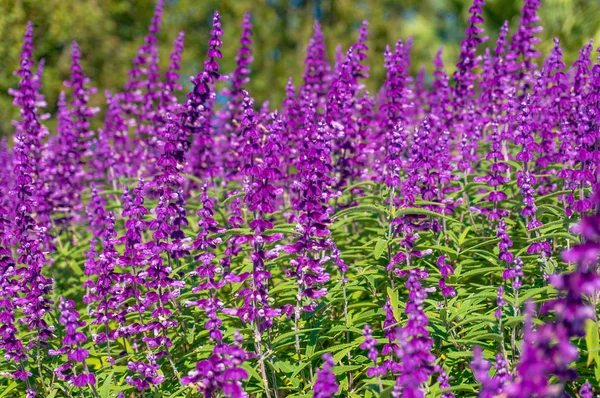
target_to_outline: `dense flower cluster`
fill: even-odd
[[[483,49],[485,1],[473,0],[454,75],[447,74],[440,49],[434,57],[432,77],[411,62],[412,37],[400,39],[382,53],[385,82],[373,96],[367,89],[371,37],[366,20],[359,25],[357,39],[347,50],[339,46],[332,64],[319,21],[306,48],[305,69],[300,82],[288,81],[283,103],[256,102],[252,94],[253,26],[250,13],[244,14],[234,68],[228,76],[221,70],[223,28],[220,13],[214,12],[204,67],[194,73],[186,95],[181,78],[184,32],[175,38],[166,69],[161,72],[158,41],[166,4],[158,0],[148,33],[133,62],[126,86],[100,99],[81,66],[87,50],[72,42],[70,74],[51,123],[44,113],[43,62],[34,62],[33,25],[28,24],[12,96],[21,116],[14,123],[14,137],[0,142],[0,275],[0,391],[6,396],[192,396],[215,397],[360,396],[423,397],[427,396],[534,397],[593,396],[599,392],[598,333],[600,226],[600,61],[592,61],[592,41],[584,45],[572,67],[565,64],[559,39],[538,68],[539,0],[525,0],[517,28],[505,21],[493,46]],[[106,103],[99,121],[94,103]]]

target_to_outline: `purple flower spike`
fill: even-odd
[[[454,274],[454,270],[452,266],[446,262],[446,256],[440,256],[437,261],[437,265],[441,273],[441,277],[439,281],[439,287],[444,297],[452,297],[456,296],[456,292],[454,288],[450,286],[447,286],[446,282],[448,277]]]
[[[314,21],[314,33],[308,45],[306,58],[304,62],[305,68],[303,75],[304,84],[300,88],[300,100],[302,107],[306,107],[312,103],[316,110],[316,115],[319,115],[324,107],[325,98],[331,77],[331,67],[326,57],[326,51],[323,33],[319,21]]]
[[[524,342],[519,363],[516,368],[517,376],[514,383],[506,388],[506,392],[508,397],[523,397],[535,394],[557,396],[563,392],[564,383],[577,379],[577,371],[571,367],[571,363],[577,360],[579,356],[577,348],[570,339],[584,337],[586,320],[595,318],[595,310],[589,304],[586,298],[596,293],[600,287],[600,278],[595,267],[590,266],[591,259],[595,265],[600,251],[600,241],[598,233],[585,227],[592,224],[596,225],[599,214],[584,218],[579,229],[587,240],[562,254],[566,261],[576,262],[574,272],[551,276],[551,282],[558,292],[558,297],[544,303],[541,308],[542,313],[552,312],[553,318],[534,330],[532,324],[533,303],[528,303],[524,331]],[[600,196],[596,188],[593,199],[596,210],[600,209]],[[553,384],[553,375],[557,384]]]
[[[324,363],[322,368],[317,375],[317,379],[313,388],[314,392],[313,398],[333,398],[334,394],[338,393],[339,386],[334,374],[333,375],[332,370],[335,365],[333,358],[330,354],[324,354],[323,357]]]
[[[14,244],[17,257],[15,271],[9,269],[10,283],[15,291],[14,307],[20,312],[19,322],[33,332],[30,336],[31,340],[26,347],[31,350],[34,346],[38,347],[53,335],[54,328],[46,322],[46,314],[50,312],[53,302],[49,297],[51,293],[53,281],[42,274],[43,267],[48,264],[43,250],[48,240],[47,230],[43,225],[39,225],[34,217],[37,197],[36,188],[39,177],[38,159],[35,151],[40,148],[40,141],[45,129],[41,124],[37,109],[38,105],[36,91],[39,86],[31,69],[33,65],[32,56],[33,47],[32,40],[32,26],[29,22],[25,35],[21,59],[21,68],[14,73],[21,78],[18,89],[9,91],[14,98],[13,104],[20,109],[21,120],[14,122],[16,133],[14,140],[14,170],[14,184],[9,192],[13,208],[11,213],[12,223],[4,238]],[[18,376],[27,380],[27,373],[22,367]],[[19,346],[13,348],[20,350]]]
[[[194,87],[192,91],[187,94],[187,98],[180,116],[179,124],[182,130],[181,139],[192,142],[192,148],[189,168],[191,173],[201,178],[205,177],[204,173],[214,174],[213,165],[213,139],[210,133],[210,119],[213,109],[212,103],[215,97],[214,84],[216,80],[224,80],[228,78],[219,74],[219,67],[218,60],[222,58],[220,50],[222,43],[221,38],[223,34],[220,15],[216,10],[213,16],[213,26],[209,43],[208,58],[204,63],[204,70],[191,78],[191,82]]]
[[[61,313],[59,320],[60,324],[64,325],[65,334],[62,340],[63,346],[57,350],[49,350],[50,355],[62,355],[66,354],[69,362],[62,364],[53,371],[59,379],[71,382],[78,387],[82,387],[88,385],[94,386],[96,382],[95,375],[89,371],[86,360],[89,355],[88,350],[81,348],[87,339],[85,334],[77,329],[86,326],[86,322],[80,321],[80,315],[75,309],[75,303],[71,300],[67,300],[61,296],[58,309]],[[83,372],[76,373],[78,364],[82,364]],[[70,373],[64,374],[68,369]]]
[[[240,347],[243,341],[242,337],[236,330],[235,335],[235,341],[233,345],[221,344],[214,347],[212,355],[206,360],[201,361],[197,364],[195,369],[189,372],[188,375],[180,379],[182,384],[193,384],[203,396],[208,397],[214,396],[216,392],[220,391],[228,397],[233,398],[247,398],[248,394],[242,389],[242,381],[249,378],[247,371],[240,366],[251,357]]]

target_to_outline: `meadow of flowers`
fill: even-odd
[[[481,29],[484,0],[474,0],[455,73],[449,77],[438,51],[432,76],[410,74],[412,37],[389,46],[381,58],[388,77],[377,93],[365,90],[367,53],[368,22],[363,23],[351,48],[339,48],[333,64],[326,57],[324,38],[317,22],[307,50],[303,80],[289,82],[283,104],[256,104],[248,87],[253,52],[251,16],[245,15],[234,72],[220,70],[223,28],[215,11],[204,68],[191,78],[193,91],[181,93],[180,65],[185,33],[175,38],[168,71],[158,68],[157,35],[161,25],[163,4],[161,0],[122,91],[104,93],[106,105],[100,109],[89,106],[90,96],[98,94],[80,64],[82,55],[73,41],[71,73],[54,115],[45,114],[43,61],[34,60],[34,29],[28,25],[12,94],[20,114],[12,136],[0,145],[0,346],[0,397],[445,397],[591,397],[600,390],[599,288],[598,257],[600,250],[600,63],[592,61],[593,42],[583,47],[574,65],[564,65],[559,40],[545,58],[537,52],[540,0],[525,0],[518,27],[505,24],[493,44]]]

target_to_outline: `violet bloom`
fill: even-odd
[[[184,157],[184,150],[180,133],[175,127],[173,122],[169,121],[167,128],[161,133],[165,143],[162,155],[157,163],[161,170],[160,174],[156,177],[158,200],[154,212],[157,218],[150,222],[148,227],[152,232],[152,241],[145,244],[150,254],[148,261],[148,267],[138,275],[144,279],[144,285],[148,289],[142,301],[145,308],[153,308],[152,315],[154,320],[147,323],[151,336],[142,338],[148,345],[152,349],[161,347],[167,355],[172,342],[168,335],[167,331],[177,326],[178,322],[173,319],[173,311],[168,307],[175,298],[179,296],[180,289],[184,287],[184,282],[179,280],[179,276],[173,273],[174,262],[189,254],[189,245],[182,229],[188,223],[182,191],[183,178],[180,174]],[[164,252],[168,263],[165,264]]]
[[[453,116],[450,107],[450,96],[451,90],[449,86],[449,78],[444,66],[442,58],[443,46],[436,53],[433,63],[434,68],[433,77],[434,79],[431,85],[432,89],[427,98],[428,102],[428,112],[431,118],[431,122],[433,133],[437,135],[449,130],[451,121]]]
[[[78,387],[83,387],[89,384],[95,390],[96,379],[94,374],[89,371],[86,360],[89,356],[89,351],[81,347],[87,339],[84,333],[76,330],[86,326],[86,322],[80,321],[80,314],[75,309],[75,305],[73,301],[60,297],[58,309],[61,313],[59,321],[65,328],[65,334],[62,340],[63,346],[57,350],[50,350],[49,355],[67,355],[68,362],[56,368],[54,372],[59,379],[66,381]],[[83,371],[76,372],[78,364],[82,365]],[[70,373],[64,374],[69,369]]]
[[[385,319],[383,323],[384,336],[388,339],[388,343],[384,344],[382,351],[382,355],[386,356],[394,352],[398,348],[398,344],[395,340],[395,330],[398,323],[394,316],[392,307],[391,302],[388,297],[382,309],[385,311]]]
[[[499,319],[500,318],[502,317],[503,308],[506,304],[506,300],[504,298],[504,288],[503,286],[499,286],[497,290],[497,294],[496,303],[498,307],[494,314],[495,318]]]
[[[577,230],[584,237],[584,242],[563,253],[563,260],[576,263],[575,270],[570,273],[551,276],[551,282],[558,292],[558,297],[544,303],[541,309],[543,313],[552,312],[553,319],[534,330],[531,321],[533,306],[529,304],[524,331],[524,345],[521,351],[520,361],[516,368],[518,376],[515,382],[506,389],[508,397],[525,397],[533,394],[546,395],[558,395],[563,391],[564,383],[577,379],[577,373],[570,364],[578,359],[579,354],[571,339],[585,337],[585,320],[595,319],[595,310],[588,303],[586,297],[593,295],[600,289],[600,279],[595,267],[600,249],[600,235],[597,228],[599,216],[598,212],[592,216],[584,217]],[[596,189],[593,200],[596,210],[600,209],[600,195]],[[553,375],[558,383],[553,385]]]
[[[113,132],[103,128],[99,128],[97,137],[94,138],[91,142],[91,147],[95,147],[94,155],[88,163],[88,168],[91,175],[90,180],[99,181],[103,181],[105,180],[113,184],[113,188],[116,188],[115,170],[116,160],[117,157],[114,152],[112,143],[113,137]],[[107,105],[110,106],[111,96],[109,91],[105,92],[107,98]],[[111,118],[114,116],[107,111],[107,118]],[[105,119],[105,125],[109,124]]]
[[[251,17],[249,13],[245,13],[243,21],[241,25],[242,31],[240,41],[240,47],[235,58],[236,62],[236,68],[230,76],[231,87],[223,90],[222,95],[227,96],[227,102],[223,108],[218,112],[217,119],[223,122],[223,126],[218,126],[224,130],[224,134],[220,156],[223,158],[223,167],[225,175],[234,178],[238,177],[243,165],[243,158],[242,149],[244,145],[245,138],[243,137],[240,124],[243,118],[244,113],[243,104],[245,93],[244,86],[249,82],[250,66],[253,60],[252,47],[252,28]]]
[[[451,386],[449,382],[449,377],[446,372],[445,370],[440,368],[439,373],[437,380],[439,384],[440,389],[444,389],[452,387]],[[450,391],[446,391],[446,392],[441,393],[440,398],[455,398],[454,394]]]
[[[129,126],[120,103],[120,96],[111,94],[109,91],[105,91],[107,106],[104,125],[102,130],[110,144],[110,148],[112,153],[112,158],[103,159],[108,170],[108,175],[113,182],[118,178],[124,176],[131,175],[130,167],[132,163],[130,157]]]
[[[241,130],[246,142],[243,148],[244,158],[243,172],[247,185],[244,201],[254,216],[248,225],[254,234],[245,238],[252,246],[251,260],[253,265],[251,277],[251,287],[242,291],[239,295],[244,297],[244,305],[235,312],[243,321],[253,323],[257,328],[259,334],[272,326],[274,317],[279,316],[282,311],[272,308],[269,303],[268,282],[271,275],[266,263],[278,257],[278,252],[273,250],[267,250],[265,246],[283,238],[282,234],[265,234],[274,227],[269,216],[276,210],[276,199],[280,192],[276,186],[281,180],[283,175],[279,169],[280,164],[279,157],[283,125],[282,119],[275,113],[273,119],[268,136],[263,139],[263,131],[259,128],[257,116],[252,109],[252,100],[248,97],[248,93],[244,91],[245,98],[243,103],[244,115],[241,124]]]
[[[190,172],[195,175],[204,178],[203,173],[214,174],[212,152],[214,145],[210,130],[210,119],[213,109],[213,102],[215,97],[214,84],[216,80],[226,80],[227,78],[220,75],[218,60],[222,58],[222,54],[219,49],[222,45],[221,37],[223,33],[220,14],[215,11],[212,22],[213,26],[209,43],[208,58],[204,63],[204,70],[190,80],[194,87],[192,91],[187,94],[187,98],[180,116],[179,124],[182,130],[182,139],[192,142],[192,149],[189,164]]]
[[[316,115],[319,115],[324,107],[325,97],[330,84],[331,75],[331,67],[326,57],[326,51],[323,33],[319,22],[315,19],[314,26],[314,33],[308,44],[306,52],[306,57],[304,62],[305,68],[303,75],[304,84],[299,88],[300,96],[300,103],[302,107],[306,107],[312,103],[316,110]]]
[[[408,301],[404,312],[408,315],[408,320],[405,326],[397,328],[396,335],[399,346],[396,351],[396,355],[400,360],[400,366],[396,380],[395,388],[392,397],[424,397],[423,384],[428,382],[431,376],[439,371],[439,366],[435,364],[435,357],[432,353],[433,340],[429,335],[427,328],[429,322],[424,310],[424,304],[428,294],[432,289],[423,287],[421,281],[428,276],[427,272],[418,268],[402,272],[408,276],[406,284],[408,291]]]
[[[492,133],[489,138],[490,142],[490,150],[485,159],[492,162],[488,174],[484,176],[478,176],[474,177],[473,181],[487,183],[494,190],[481,200],[491,202],[492,208],[487,208],[481,209],[482,213],[487,215],[488,221],[495,221],[500,220],[500,224],[504,222],[502,218],[507,216],[509,212],[501,208],[501,203],[507,199],[507,195],[503,191],[503,186],[511,180],[505,175],[510,168],[504,161],[504,156],[502,152],[503,141],[498,131],[498,124],[494,122],[492,125]]]
[[[536,13],[541,3],[540,0],[524,0],[524,4],[521,10],[521,15],[517,32],[511,38],[508,52],[505,57],[508,71],[513,74],[513,84],[516,85],[520,95],[524,94],[527,89],[533,85],[533,72],[537,67],[534,61],[541,55],[535,48],[536,44],[540,43],[541,39],[535,35],[543,30],[541,26],[536,26],[540,19]]]
[[[360,346],[361,349],[369,352],[367,356],[373,363],[375,365],[367,370],[367,376],[372,377],[376,372],[379,353],[376,347],[379,343],[377,339],[372,336],[372,331],[369,325],[365,325],[362,333],[365,339]]]
[[[403,168],[403,153],[406,147],[407,138],[407,133],[401,123],[397,123],[391,130],[388,130],[386,140],[387,155],[385,159],[385,183],[390,189],[392,191],[390,201],[391,201],[390,205],[397,207],[400,199],[395,196],[396,190],[400,191],[402,186],[401,177],[401,172]]]
[[[536,97],[537,109],[533,111],[539,114],[538,126],[535,126],[541,138],[539,146],[540,155],[536,161],[536,167],[546,169],[555,160],[563,157],[559,154],[572,142],[561,142],[557,149],[555,127],[559,127],[564,118],[565,110],[571,108],[569,90],[569,77],[566,72],[559,40],[555,38],[555,44],[551,52],[545,61],[533,90]],[[560,160],[565,163],[570,160],[568,156]],[[587,52],[587,61],[589,64],[589,52]]]
[[[73,188],[80,192],[84,189],[86,176],[78,170],[83,168],[83,157],[89,155],[89,141],[95,135],[91,129],[90,120],[99,112],[99,108],[93,108],[88,106],[89,100],[89,96],[96,93],[96,88],[86,88],[85,86],[90,83],[90,79],[84,75],[80,62],[81,56],[77,42],[73,41],[71,57],[72,55],[71,75],[69,80],[64,82],[64,85],[71,88],[72,92],[72,99],[70,103],[70,111],[73,118],[72,128],[74,131],[73,135],[75,140],[71,145],[74,152],[74,166],[77,170],[75,174],[78,180],[72,182]],[[78,202],[75,206],[82,205]]]
[[[203,192],[201,198],[202,207],[198,212],[199,219],[198,224],[200,229],[192,247],[201,252],[193,258],[199,263],[195,270],[190,273],[189,276],[199,276],[203,281],[192,289],[192,293],[207,292],[208,297],[186,302],[186,306],[194,305],[204,310],[208,319],[205,326],[209,333],[209,337],[217,342],[217,344],[221,344],[222,340],[222,333],[219,329],[222,323],[221,319],[218,316],[218,311],[222,310],[223,304],[217,296],[219,290],[225,285],[225,280],[222,275],[223,270],[215,264],[214,260],[216,255],[213,251],[221,241],[221,239],[210,237],[209,234],[220,233],[225,232],[225,229],[218,227],[218,223],[214,218],[214,201],[210,199],[207,194],[207,189],[206,184],[202,187]]]
[[[88,279],[83,285],[86,289],[86,294],[82,300],[88,305],[89,314],[92,319],[92,324],[104,325],[101,332],[92,336],[95,343],[108,343],[108,361],[113,362],[110,350],[110,340],[116,340],[118,335],[114,329],[109,326],[110,322],[117,321],[117,310],[119,302],[116,296],[119,289],[117,285],[121,277],[115,270],[118,260],[119,254],[114,245],[114,239],[117,234],[115,227],[115,218],[112,212],[106,212],[103,221],[104,227],[101,232],[91,239],[97,239],[102,242],[103,250],[96,258],[88,258],[85,271]],[[90,278],[95,275],[94,281]]]
[[[296,139],[298,138],[296,133],[302,124],[302,112],[296,93],[292,78],[290,77],[286,86],[286,96],[282,104],[282,116],[285,122],[285,131],[282,137],[282,159],[288,157],[295,158],[297,155],[297,147],[301,143]],[[292,163],[291,159],[288,160],[288,164]]]
[[[513,266],[503,271],[503,279],[506,281],[512,280],[513,289],[518,290],[522,285],[522,278],[525,276],[522,270],[523,262],[521,258],[517,257],[514,262]]]
[[[441,290],[443,297],[452,297],[456,296],[456,292],[454,288],[447,285],[447,278],[454,274],[454,270],[452,266],[446,262],[446,256],[445,255],[438,257],[436,264],[440,270],[441,276],[439,282],[439,287]]]
[[[347,53],[341,65],[337,74],[331,84],[331,88],[327,94],[326,119],[334,136],[334,150],[333,157],[338,159],[334,167],[339,171],[340,177],[337,186],[339,188],[352,183],[357,173],[353,170],[353,166],[350,159],[356,156],[357,127],[353,116],[355,104],[355,96],[357,88],[357,78],[352,74],[353,66],[355,62],[351,48]]]
[[[407,115],[411,106],[412,93],[409,87],[412,80],[409,73],[410,61],[408,50],[401,39],[396,44],[395,50],[393,53],[388,45],[384,53],[386,73],[386,81],[383,89],[384,96],[379,111],[379,127],[381,131],[389,131],[395,128],[400,122],[404,128],[408,126],[408,119]]]
[[[7,199],[6,195],[7,191],[7,187],[11,187],[14,183],[12,180],[13,176],[12,169],[12,151],[8,148],[7,143],[7,137],[3,137],[0,141],[0,161],[4,166],[0,172],[0,178],[2,182],[3,198],[3,203],[4,205]]]
[[[38,225],[33,216],[35,212],[35,188],[39,178],[35,155],[32,150],[44,132],[37,110],[36,84],[32,70],[32,26],[29,22],[25,35],[20,67],[14,74],[21,78],[18,90],[10,90],[14,98],[13,104],[20,109],[21,120],[14,122],[16,133],[14,140],[14,184],[9,194],[12,198],[14,208],[11,213],[12,221],[9,233],[11,243],[16,244],[17,264],[11,283],[18,285],[14,305],[20,311],[19,322],[29,330],[34,332],[33,340],[26,345],[28,349],[45,344],[45,340],[51,337],[54,327],[45,322],[46,314],[51,311],[53,301],[49,297],[52,290],[52,279],[44,277],[41,269],[48,263],[43,250],[48,238],[46,229]]]
[[[148,264],[148,256],[143,244],[143,235],[149,223],[145,219],[149,211],[144,204],[144,197],[145,183],[143,179],[139,179],[137,187],[133,191],[133,197],[124,186],[122,215],[125,220],[125,234],[115,239],[115,243],[123,244],[125,248],[123,253],[118,260],[118,264],[123,271],[120,277],[120,288],[116,293],[116,298],[118,302],[119,335],[130,337],[145,331],[142,318],[145,308],[141,303],[142,295],[143,278],[138,275]],[[138,313],[138,318],[133,322],[126,322],[128,313]],[[132,297],[133,303],[129,302]]]
[[[479,83],[479,100],[482,110],[490,121],[502,124],[505,116],[502,114],[503,104],[507,98],[506,93],[510,82],[505,60],[503,55],[506,50],[509,25],[508,21],[505,21],[501,28],[492,54],[487,48],[483,58],[482,73]]]
[[[156,116],[154,106],[161,94],[160,72],[158,62],[158,44],[157,35],[161,28],[164,0],[157,0],[155,9],[147,34],[144,39],[144,44],[138,48],[138,52],[133,61],[133,66],[128,75],[128,79],[123,92],[119,94],[121,106],[126,115],[130,116],[132,124],[136,126],[136,136],[134,140],[134,144],[131,148],[132,152],[130,158],[134,163],[130,171],[137,171],[143,167],[147,167],[147,163],[153,164],[155,160],[156,131],[154,124]]]
[[[339,390],[339,386],[334,374],[333,375],[332,370],[335,365],[333,358],[330,354],[324,354],[323,356],[324,364],[317,374],[317,378],[314,387],[313,385],[314,398],[332,398]]]
[[[162,83],[162,87],[158,117],[162,119],[166,117],[167,114],[176,112],[177,108],[178,100],[175,93],[182,90],[182,86],[179,81],[180,77],[179,73],[181,66],[181,62],[184,45],[184,32],[179,32],[178,36],[173,43],[173,49],[169,57],[170,62],[167,70],[164,75],[164,82]]]
[[[470,171],[472,162],[477,160],[477,143],[480,135],[479,124],[475,122],[473,113],[475,105],[475,81],[480,77],[474,72],[478,69],[480,58],[476,54],[478,45],[486,41],[487,36],[480,36],[484,29],[478,26],[484,22],[482,15],[485,0],[474,0],[469,10],[468,26],[465,32],[465,37],[461,44],[461,51],[454,78],[456,84],[452,103],[455,116],[454,127],[457,132],[462,132],[460,144],[460,156],[457,167],[460,172]]]
[[[478,397],[483,398],[495,398],[501,391],[501,386],[500,380],[489,376],[489,371],[491,367],[489,362],[483,358],[483,350],[478,346],[473,347],[473,348],[473,360],[470,365],[472,371],[475,379],[480,385],[480,389]]]
[[[583,398],[593,398],[593,396],[592,387],[590,383],[586,381],[582,386],[579,391],[580,396]]]
[[[50,167],[54,170],[49,176],[49,184],[51,188],[51,194],[50,198],[53,208],[53,218],[56,225],[66,229],[81,209],[81,195],[83,191],[83,170],[81,166],[81,156],[75,144],[78,140],[73,124],[72,113],[68,108],[65,93],[61,91],[58,102],[58,115],[57,135],[52,141],[52,152],[47,163],[53,163],[53,167],[49,164],[45,167]]]
[[[312,122],[314,115],[314,108],[310,107],[306,115],[305,128],[298,166],[299,171],[292,186],[298,193],[298,198],[293,201],[292,206],[296,213],[297,231],[301,234],[297,238],[296,243],[286,246],[284,250],[289,253],[299,253],[298,257],[290,261],[292,268],[288,274],[298,279],[298,305],[296,309],[296,319],[301,315],[299,307],[302,297],[309,298],[311,304],[304,309],[309,311],[316,304],[313,300],[323,297],[327,294],[327,288],[318,288],[331,278],[325,267],[329,257],[317,258],[309,254],[319,252],[327,249],[326,238],[330,233],[329,227],[331,210],[327,204],[332,195],[329,187],[336,181],[330,175],[332,171],[331,160],[331,138],[323,120],[316,126]]]
[[[236,331],[235,334],[235,341],[233,345],[221,344],[214,347],[212,353],[208,359],[198,362],[195,369],[189,372],[188,375],[181,379],[181,384],[192,384],[205,397],[212,397],[216,393],[220,391],[227,397],[234,398],[245,398],[249,395],[243,391],[241,382],[249,378],[247,371],[240,366],[251,357],[241,347],[243,340],[242,336]]]
[[[126,379],[127,384],[131,385],[137,388],[138,391],[143,391],[149,389],[162,383],[165,379],[164,375],[159,374],[160,366],[157,364],[153,355],[148,355],[153,358],[149,358],[150,364],[148,364],[141,362],[136,362],[130,361],[127,366],[128,370],[135,376],[127,376]]]
[[[508,235],[506,223],[503,219],[498,224],[497,232],[496,236],[501,239],[498,245],[499,250],[498,259],[506,262],[509,266],[513,261],[513,254],[508,249],[513,246],[513,243],[509,235]],[[509,279],[508,275],[503,275],[505,280]]]
[[[23,348],[23,344],[18,335],[18,329],[16,323],[15,313],[16,307],[14,301],[18,296],[19,284],[15,277],[15,272],[16,268],[10,248],[10,223],[4,201],[0,199],[0,298],[1,296],[0,305],[0,347],[4,352],[4,359],[7,363],[14,362],[16,369],[10,374],[14,379],[27,381],[29,383],[28,379],[32,374],[25,370],[24,363],[29,358]],[[0,189],[0,193],[3,200],[4,195],[3,189]]]
[[[595,145],[597,133],[596,125],[598,114],[596,103],[596,96],[592,92],[586,95],[589,65],[589,54],[592,45],[587,45],[582,50],[578,59],[574,65],[575,72],[573,78],[573,85],[571,91],[571,114],[569,118],[569,125],[572,129],[570,150],[567,154],[567,161],[572,161],[572,168],[569,172],[567,182],[573,192],[568,196],[572,209],[580,213],[584,213],[592,209],[592,202],[585,194],[585,188],[595,184],[597,179],[595,175]],[[585,105],[581,106],[583,100]]]

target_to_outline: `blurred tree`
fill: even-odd
[[[204,61],[212,11],[218,9],[223,16],[224,48],[223,71],[233,71],[243,12],[249,11],[253,14],[255,60],[252,66],[251,92],[258,102],[269,99],[274,109],[281,101],[288,76],[292,76],[297,84],[303,71],[304,50],[311,35],[313,19],[321,19],[328,46],[328,53],[333,61],[336,45],[340,44],[344,50],[355,40],[358,27],[363,19],[369,20],[369,36],[371,76],[369,89],[376,90],[384,76],[382,53],[387,43],[392,45],[399,39],[413,35],[412,67],[414,74],[422,65],[430,72],[432,57],[440,46],[445,46],[444,60],[451,69],[456,62],[470,1],[463,0],[221,0],[166,0],[164,22],[160,35],[161,67],[166,67],[172,43],[180,29],[186,33],[183,63],[183,83],[187,90],[190,85],[187,76],[197,73]],[[142,43],[154,6],[153,0],[0,0],[0,135],[13,135],[10,120],[17,115],[6,90],[17,85],[17,79],[11,72],[17,68],[22,36],[28,19],[33,21],[37,59],[46,59],[46,70],[43,81],[50,111],[54,113],[56,100],[68,73],[71,40],[77,40],[83,54],[85,71],[99,90],[92,102],[97,105],[104,101],[104,89],[119,90],[123,86],[138,46]],[[560,37],[567,63],[572,62],[581,46],[591,38],[600,39],[600,27],[595,23],[600,17],[600,2],[589,0],[543,0],[540,15],[543,28],[541,50],[545,56],[551,47],[553,37]],[[522,0],[488,0],[485,9],[486,33],[494,40],[503,21],[509,19],[512,32],[517,26]]]

